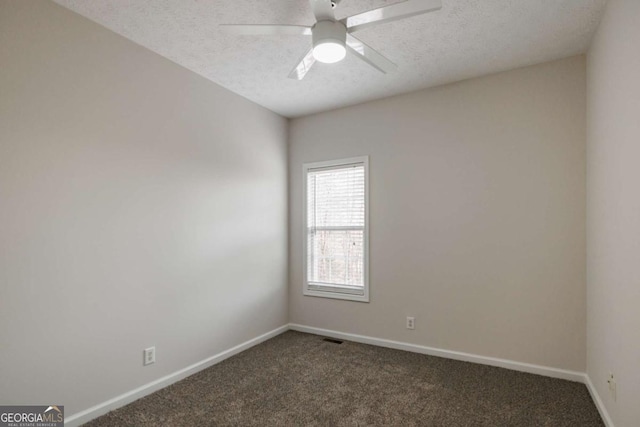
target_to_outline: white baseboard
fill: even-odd
[[[592,382],[589,376],[586,373],[584,377],[585,379],[584,383],[587,387],[596,406],[606,426],[607,427],[615,427],[606,408],[600,396]]]
[[[284,332],[290,328],[287,324],[208,358],[178,371],[104,402],[65,418],[65,426],[70,427],[75,427],[107,413],[170,385],[176,382],[222,361]]]
[[[419,345],[396,341],[330,330],[312,327],[296,324],[289,324],[290,329],[303,332],[321,335],[367,344],[390,348],[434,356],[463,361],[499,367],[524,372],[583,383],[585,382],[585,374],[582,372],[566,370],[514,361],[490,357],[455,351],[441,349]]]

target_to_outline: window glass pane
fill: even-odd
[[[309,245],[307,253],[309,253],[307,278],[309,282],[358,286],[364,286],[363,240],[364,230],[331,230],[309,231]]]
[[[359,226],[364,228],[365,196],[364,166],[359,165],[345,168],[314,171],[308,172],[308,186],[307,190],[308,204],[308,227],[314,227]]]
[[[307,174],[307,282],[315,283],[364,287],[364,249],[365,209],[365,174],[364,165],[358,164],[332,168],[309,170]]]

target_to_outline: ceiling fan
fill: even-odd
[[[354,15],[337,21],[334,14],[334,9],[341,0],[309,0],[313,12],[317,22],[311,27],[295,25],[263,24],[251,25],[234,25],[224,24],[220,27],[228,33],[239,35],[300,35],[312,37],[312,46],[288,76],[293,79],[302,80],[317,60],[326,63],[334,63],[343,60],[348,51],[383,73],[394,71],[397,67],[394,63],[364,43],[353,35],[354,32],[377,25],[437,10],[442,7],[441,0],[407,0]]]

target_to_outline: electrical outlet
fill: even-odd
[[[617,397],[617,386],[613,373],[609,373],[609,376],[607,381],[609,387],[610,393],[614,401],[616,401]]]
[[[407,317],[406,320],[406,328],[411,330],[415,329],[415,318],[413,317]]]
[[[144,350],[143,355],[143,365],[146,366],[152,364],[154,364],[156,360],[155,357],[155,347],[149,347]]]

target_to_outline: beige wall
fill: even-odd
[[[290,129],[289,165],[290,175],[290,319],[293,323],[560,368],[585,371],[585,59],[580,56],[293,120]],[[370,155],[370,258],[371,300],[369,304],[302,296],[302,163],[358,156]],[[416,316],[416,330],[405,330],[405,316]]]
[[[67,416],[100,403],[287,323],[286,251],[286,120],[51,2],[1,0],[0,13],[0,404],[65,404]],[[142,349],[153,345],[157,346],[157,364],[142,367]]]
[[[640,264],[640,3],[636,0],[610,0],[588,56],[588,139],[587,171],[588,205],[587,209],[588,263],[587,269],[588,307],[588,322],[587,371],[616,427],[640,426],[640,274],[638,269]],[[617,402],[612,399],[607,383],[608,372],[613,373],[617,383]]]

